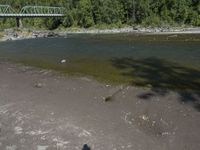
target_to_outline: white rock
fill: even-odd
[[[144,115],[143,114],[140,118],[144,120],[144,121],[148,121],[149,120],[148,116]]]
[[[41,83],[36,83],[34,86],[37,88],[42,88],[44,85]]]
[[[62,61],[61,59],[61,63],[66,63],[66,60],[64,58]]]

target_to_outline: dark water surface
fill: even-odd
[[[92,76],[101,80],[119,83],[130,83],[140,85],[147,85],[159,87],[174,88],[186,88],[190,90],[196,90],[200,89],[200,35],[156,35],[149,35],[143,36],[128,34],[106,35],[86,35],[70,35],[66,38],[57,38],[35,39],[16,41],[0,42],[0,58],[18,62],[39,67],[54,69],[68,74],[85,75]],[[66,63],[61,65],[60,61],[66,58]]]

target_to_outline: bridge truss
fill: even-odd
[[[40,6],[26,6],[22,8],[20,12],[20,14],[33,14],[31,15],[43,14],[51,16],[52,15],[64,15],[65,13],[65,8],[61,7],[56,7]]]
[[[21,18],[23,18],[28,17],[26,18],[35,17],[63,17],[65,13],[66,9],[63,7],[58,7],[40,6],[25,6],[18,12],[17,12],[9,5],[0,5],[0,18],[16,18],[17,26],[18,27],[22,26],[21,20]]]
[[[8,5],[0,5],[0,14],[13,14],[16,12]]]
[[[60,17],[64,16],[66,9],[62,7],[57,7],[41,6],[25,6],[21,9],[19,13],[18,13],[11,8],[11,6],[7,5],[0,5],[0,17]]]

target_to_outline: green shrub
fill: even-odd
[[[62,23],[64,27],[71,27],[74,23],[74,19],[71,12],[68,12],[65,17]]]
[[[54,19],[56,18],[52,19],[46,19],[45,24],[46,27],[50,30],[52,30],[58,28],[61,23],[60,19]]]

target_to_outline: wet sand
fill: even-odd
[[[0,149],[5,150],[56,150],[81,150],[85,143],[93,150],[196,150],[200,149],[200,108],[196,107],[200,100],[198,96],[195,101],[190,100],[189,96],[184,102],[176,91],[169,91],[164,95],[160,89],[160,94],[156,94],[148,88],[126,86],[111,99],[111,101],[105,102],[105,98],[119,90],[121,86],[106,85],[85,77],[81,78],[63,76],[53,71],[36,69],[36,68],[22,66],[1,61],[0,66]]]

